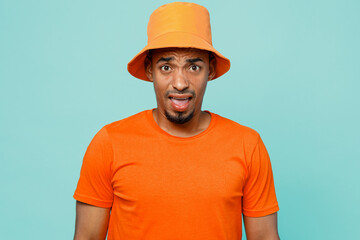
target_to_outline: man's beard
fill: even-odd
[[[187,115],[186,116],[184,112],[178,112],[176,111],[174,115],[172,115],[167,111],[165,109],[165,115],[168,120],[174,123],[179,124],[183,124],[189,121],[193,118],[195,109],[189,114]],[[187,90],[183,91],[171,90],[173,91],[167,91],[165,96],[168,98],[170,94],[191,94],[193,100],[196,96],[196,95],[195,91],[191,90]]]
[[[191,120],[194,115],[194,111],[193,111],[189,114],[187,116],[183,113],[185,112],[177,112],[176,111],[175,116],[169,114],[168,111],[165,111],[165,115],[168,120],[174,123],[179,124],[183,124]]]

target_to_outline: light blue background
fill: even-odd
[[[204,102],[204,108],[256,129],[261,135],[271,156],[279,205],[279,231],[282,239],[300,240],[309,239],[359,239],[360,185],[360,110],[359,85],[360,75],[360,2],[355,0],[277,0],[235,1],[195,1],[210,9],[214,46],[232,61],[231,70],[221,78],[209,83]],[[152,11],[168,1],[96,1],[74,0],[50,1],[0,0],[0,187],[1,191],[0,210],[0,239],[72,239],[74,230],[75,201],[72,197],[78,178],[84,152],[92,137],[103,125],[156,106],[152,84],[135,79],[126,70],[126,63],[145,46],[147,21]]]

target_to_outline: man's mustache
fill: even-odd
[[[167,97],[171,94],[177,94],[181,95],[184,94],[188,94],[192,95],[193,98],[197,96],[196,95],[195,91],[191,90],[178,91],[176,90],[170,90],[166,92],[166,97]]]

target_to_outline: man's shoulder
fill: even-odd
[[[254,139],[254,142],[258,140],[260,136],[258,132],[252,128],[249,127],[239,123],[239,122],[230,119],[219,115],[214,113],[213,113],[216,117],[216,124],[220,131],[227,133],[233,136],[246,137],[244,138],[250,139]]]
[[[127,117],[110,123],[104,126],[103,128],[107,130],[107,132],[112,133],[110,132],[125,131],[131,131],[135,129],[135,130],[143,127],[147,125],[146,122],[147,115],[150,110],[145,110],[143,111],[142,111]]]

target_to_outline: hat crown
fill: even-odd
[[[204,7],[200,5],[193,3],[177,2],[173,2],[175,3],[166,4],[160,7],[153,12],[150,17],[147,30],[148,39],[148,43],[160,36],[167,33],[176,32],[182,32],[192,34],[201,38],[207,42],[212,45],[210,18],[208,10]]]

